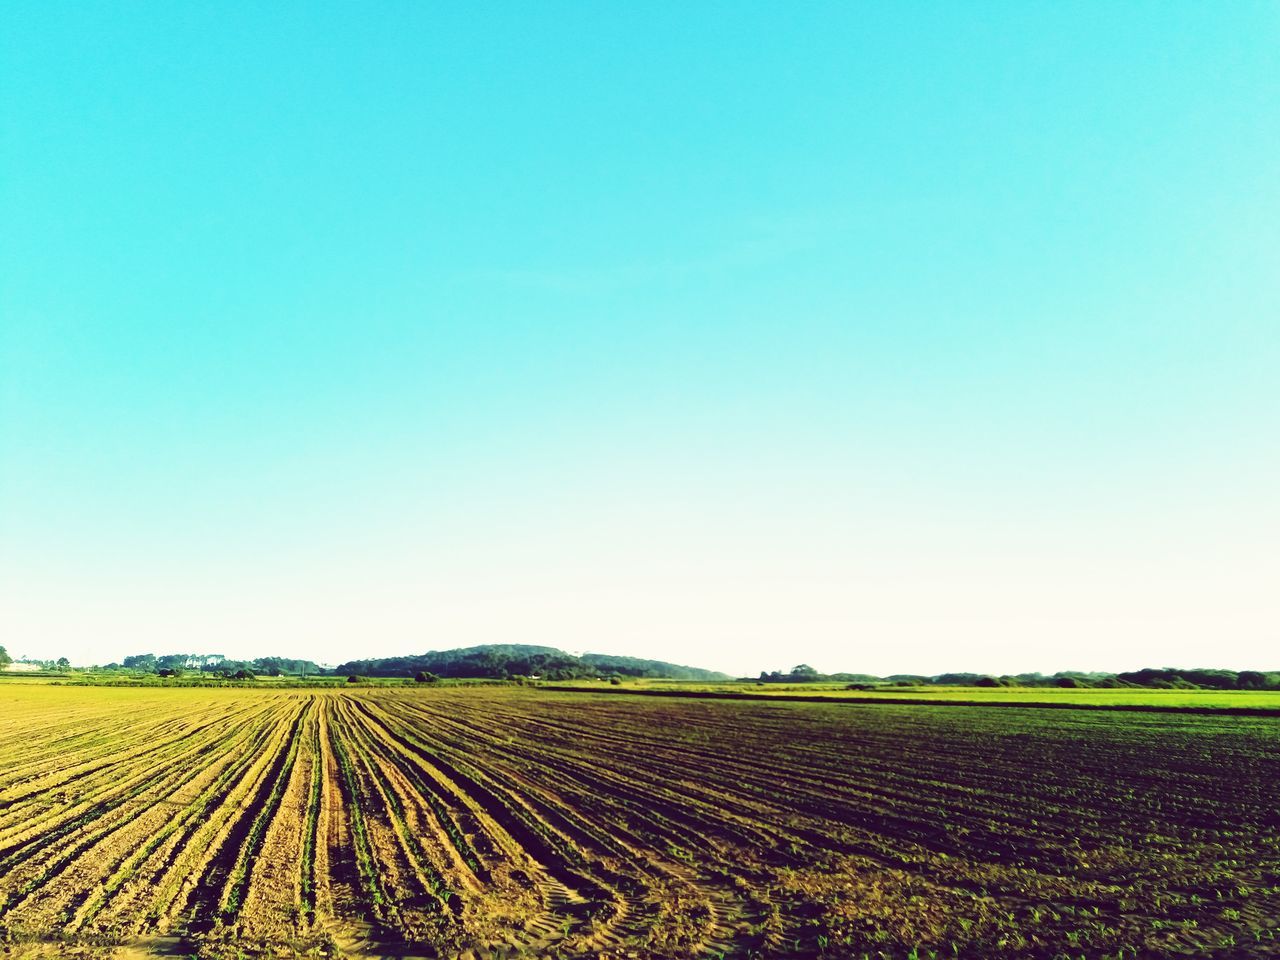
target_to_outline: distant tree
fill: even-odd
[[[291,674],[305,675],[320,673],[320,668],[312,661],[278,657],[262,657],[252,661],[249,667],[259,673],[274,677]]]
[[[973,686],[978,687],[997,687],[1001,686],[1000,681],[994,677],[988,676],[983,676],[973,682]]]
[[[1145,668],[1138,671],[1117,674],[1119,679],[1129,684],[1160,689],[1236,689],[1239,684],[1238,676],[1234,671],[1218,669]]]
[[[1054,685],[1061,688],[1078,688],[1084,685],[1077,678],[1069,676],[1062,676],[1055,679]]]
[[[0,646],[0,669],[4,669],[12,663],[12,659],[3,646]]]
[[[1247,671],[1240,671],[1237,677],[1237,686],[1241,689],[1264,689],[1267,685],[1267,676],[1261,672],[1257,671],[1245,670]]]
[[[428,671],[420,671],[414,676],[415,682],[422,684],[429,684],[438,683],[440,679],[436,674]]]
[[[791,679],[803,681],[806,680],[816,680],[819,676],[818,671],[810,665],[804,664],[799,664],[792,669],[791,674]]]
[[[348,676],[346,682],[354,684],[361,683],[365,683],[365,678],[354,674]]]
[[[70,663],[67,657],[61,657],[56,660],[56,667],[58,670],[65,671],[70,669]]]
[[[125,657],[123,663],[124,668],[149,672],[154,672],[157,668],[157,657],[153,654],[146,654],[142,655],[134,655]]]
[[[231,675],[233,678],[239,680],[252,680],[257,679],[253,673],[246,669],[241,668]]]

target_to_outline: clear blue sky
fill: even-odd
[[[0,39],[0,635],[11,653],[98,663],[146,650],[301,655],[329,661],[486,642],[523,642],[660,657],[747,673],[807,661],[824,670],[1008,670],[1193,665],[1280,668],[1280,8],[1272,3],[57,4],[7,4]]]

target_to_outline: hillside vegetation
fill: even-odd
[[[589,653],[577,656],[552,647],[516,644],[494,644],[426,653],[416,656],[354,660],[339,665],[334,672],[375,677],[413,676],[421,672],[447,678],[489,678],[534,677],[559,680],[622,676],[701,681],[729,680],[729,675],[715,671],[654,660]]]
[[[489,644],[395,657],[353,659],[331,667],[310,660],[272,656],[241,660],[205,653],[138,654],[125,657],[122,662],[74,669],[66,658],[14,661],[0,645],[0,672],[11,665],[14,670],[134,677],[178,677],[247,680],[263,677],[343,679],[347,677],[498,680],[527,679],[559,681],[590,679],[648,679],[711,683],[735,682],[727,673],[652,659],[594,653],[574,654],[550,646],[523,644]],[[849,690],[879,690],[918,687],[1116,689],[1240,691],[1280,691],[1280,671],[1232,670],[1213,668],[1152,668],[1120,673],[1070,671],[997,675],[953,671],[930,676],[914,674],[877,675],[846,672],[823,673],[804,663],[785,671],[763,671],[756,677],[738,678],[736,682],[763,685],[846,685]]]

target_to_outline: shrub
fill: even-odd
[[[414,679],[416,683],[425,684],[438,683],[440,679],[438,675],[428,671],[420,671],[415,675]]]

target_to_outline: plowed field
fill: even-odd
[[[920,706],[731,702],[569,694],[522,688],[307,690],[102,689],[23,686],[0,689],[0,952],[15,956],[658,957],[737,956],[1118,958],[1280,956],[1280,719]]]

